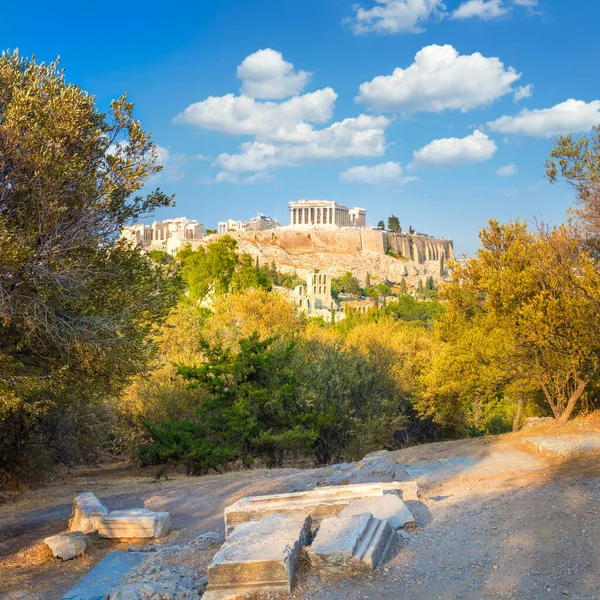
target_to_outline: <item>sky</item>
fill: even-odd
[[[313,0],[132,1],[102,6],[96,3],[31,1],[26,6],[14,2],[2,6],[0,46],[47,62],[60,57],[67,79],[96,96],[100,110],[107,110],[111,100],[126,92],[144,128],[151,132],[164,170],[147,185],[175,195],[176,206],[157,210],[155,219],[179,216],[200,220],[208,229],[229,218],[245,220],[261,212],[288,224],[287,202],[300,199],[327,199],[367,209],[367,221],[372,225],[394,213],[404,228],[454,240],[456,253],[474,254],[478,247],[478,232],[491,217],[504,222],[516,219],[560,223],[574,199],[566,184],[548,185],[544,165],[558,134],[587,134],[600,120],[600,86],[595,68],[600,62],[600,3],[590,0]]]

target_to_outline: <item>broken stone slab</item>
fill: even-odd
[[[400,498],[396,495],[389,494],[379,497],[358,499],[353,501],[340,512],[340,517],[358,515],[362,513],[368,513],[372,514],[374,518],[387,521],[392,529],[395,531],[399,529],[414,527],[415,523],[413,515]]]
[[[69,524],[69,530],[87,533],[97,530],[100,518],[109,513],[108,509],[92,492],[87,492],[81,494],[75,498],[72,509],[71,518]]]
[[[88,545],[87,536],[83,533],[78,531],[76,532],[70,532],[59,534],[46,538],[44,541],[51,550],[54,556],[63,560],[69,560],[84,554]]]
[[[397,494],[404,501],[416,501],[420,500],[420,493],[418,484],[414,481],[396,481],[382,484],[384,494]]]
[[[381,496],[385,493],[384,485],[380,483],[374,484],[361,484],[345,486],[335,486],[319,488],[310,491],[243,498],[225,509],[224,514],[226,531],[227,535],[236,527],[247,521],[258,521],[266,515],[276,513],[291,513],[302,511],[311,515],[314,526],[325,518],[338,515],[351,501],[359,498]]]
[[[308,552],[312,566],[318,571],[330,573],[354,569],[358,567],[374,569],[385,560],[395,540],[395,534],[387,522],[374,518],[371,513],[363,513],[355,515],[335,517],[324,519],[318,527],[315,538]]]
[[[202,600],[226,600],[251,593],[291,593],[295,572],[301,548],[309,544],[311,537],[311,517],[305,513],[296,512],[284,514],[268,514],[259,521],[247,521],[238,525],[213,559],[208,568],[208,586]]]
[[[600,450],[600,434],[571,434],[569,435],[549,436],[529,437],[523,439],[528,443],[532,445],[538,451],[560,456],[567,456],[580,453],[598,451]]]
[[[147,555],[135,553],[119,552],[111,552],[106,556],[73,588],[63,596],[61,600],[104,600],[108,593],[115,588],[124,575],[143,561],[147,559]]]
[[[132,509],[112,511],[100,518],[98,529],[98,533],[101,537],[114,539],[127,538],[159,538],[168,534],[171,529],[171,524],[169,512],[153,512],[147,509],[143,508],[141,509]]]
[[[395,462],[388,451],[383,450],[371,453],[366,455],[362,460],[355,463],[342,463],[338,465],[334,465],[322,470],[322,475],[325,476],[322,481],[322,485],[335,485],[388,482],[409,480],[409,478],[403,467]]]

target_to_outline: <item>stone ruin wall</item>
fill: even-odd
[[[254,232],[232,232],[228,233],[238,241],[240,251],[248,253],[262,264],[274,262],[280,270],[287,272],[296,270],[299,274],[317,270],[337,276],[349,271],[365,283],[368,274],[373,280],[398,284],[404,277],[409,286],[416,287],[419,280],[432,276],[437,282],[440,278],[439,261],[443,255],[445,263],[454,258],[453,244],[451,240],[439,239],[421,235],[400,234],[366,229],[276,229]],[[387,255],[388,250],[401,257]]]

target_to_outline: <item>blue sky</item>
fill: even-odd
[[[68,79],[96,95],[100,108],[125,91],[136,105],[136,113],[159,147],[165,170],[153,184],[176,196],[177,206],[157,212],[157,217],[188,216],[215,228],[217,220],[246,219],[261,211],[287,223],[287,202],[302,198],[325,198],[366,208],[372,225],[394,213],[405,227],[454,240],[457,252],[473,253],[478,245],[478,231],[490,217],[505,221],[517,218],[560,222],[573,199],[568,188],[544,184],[544,165],[556,133],[586,132],[600,120],[600,91],[595,67],[600,61],[600,4],[586,0],[288,0],[197,2],[129,2],[101,9],[98,4],[77,2],[11,4],[4,6],[0,30],[1,45],[48,62],[60,55]]]

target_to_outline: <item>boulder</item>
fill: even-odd
[[[395,535],[387,521],[374,518],[371,513],[362,513],[357,515],[334,517],[323,520],[319,526],[309,552],[310,562],[318,572],[332,573],[359,568],[367,568],[374,569],[385,560],[395,540]]]
[[[69,560],[81,555],[86,551],[88,543],[86,534],[79,532],[69,532],[48,537],[44,541],[51,550],[54,556],[65,560]]]
[[[340,514],[341,517],[357,515],[364,513],[370,513],[377,519],[384,520],[388,522],[390,526],[394,531],[404,528],[414,527],[415,523],[413,515],[403,502],[398,496],[392,494],[388,494],[380,497],[365,498],[352,501]]]
[[[78,531],[86,533],[97,530],[100,518],[109,512],[108,508],[91,492],[87,492],[81,494],[75,498],[72,509],[71,518],[69,524],[69,531]]]
[[[215,556],[208,569],[208,586],[202,600],[226,600],[255,592],[276,594],[280,593],[287,594],[291,592],[300,550],[310,542],[311,530],[311,517],[305,513],[296,512],[285,514],[268,514],[259,521],[248,521],[237,526]]]
[[[117,539],[124,538],[159,538],[168,534],[171,529],[171,524],[169,512],[153,512],[147,509],[143,508],[141,509],[132,509],[112,511],[100,518],[98,526],[98,532],[101,537]]]

